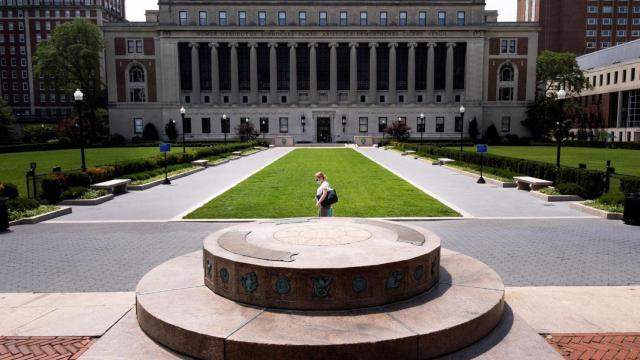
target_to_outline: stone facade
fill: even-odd
[[[166,123],[174,119],[182,132],[179,109],[183,106],[187,109],[185,128],[188,138],[193,140],[222,139],[226,130],[232,138],[241,121],[250,121],[265,137],[292,136],[296,142],[352,142],[355,136],[383,137],[381,130],[396,120],[406,121],[413,137],[420,138],[419,117],[425,115],[425,139],[459,139],[459,109],[462,104],[467,109],[465,120],[477,119],[482,131],[494,123],[502,134],[527,135],[520,123],[525,117],[526,107],[535,97],[535,61],[538,50],[537,23],[497,23],[495,12],[485,11],[483,1],[409,1],[402,5],[387,1],[343,1],[339,2],[295,1],[266,3],[258,1],[228,1],[212,3],[185,1],[160,1],[158,12],[147,12],[147,23],[114,23],[104,25],[111,130],[128,138],[141,135],[144,124],[153,123],[162,133]]]

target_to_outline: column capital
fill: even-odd
[[[239,45],[239,43],[235,42],[231,42],[233,43],[229,43],[228,46],[230,48],[237,48]]]
[[[355,42],[350,42],[349,45],[350,48],[357,48],[359,47],[359,43]]]
[[[431,42],[427,43],[427,47],[430,48],[434,48],[438,45],[436,44],[438,43]]]
[[[369,48],[375,48],[379,47],[379,43],[375,42],[371,42],[368,44]]]
[[[318,47],[318,43],[314,42],[311,42],[306,45],[310,48],[316,48]]]
[[[248,47],[251,48],[256,48],[258,47],[258,43],[256,42],[250,42],[249,44],[248,42]]]
[[[411,43],[407,43],[407,47],[411,48],[415,48],[419,45],[415,42],[409,42]]]
[[[197,48],[199,47],[199,43],[195,42],[191,42],[190,44],[189,42],[189,47],[192,48]]]
[[[218,48],[219,46],[219,44],[214,42],[209,42],[211,43],[208,43],[209,48]]]
[[[331,48],[335,48],[339,47],[339,43],[335,42],[332,42],[327,45]]]
[[[388,47],[391,48],[396,48],[398,47],[398,43],[388,43]]]
[[[286,45],[290,48],[296,48],[298,47],[298,43],[296,42],[291,42]]]
[[[449,48],[454,48],[456,47],[456,43],[454,42],[449,42],[445,45]]]
[[[278,47],[278,43],[274,42],[269,42],[268,44],[269,48],[276,48]]]

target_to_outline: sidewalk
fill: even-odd
[[[467,175],[463,175],[439,166],[434,166],[409,156],[402,156],[398,152],[372,148],[359,148],[358,151],[373,161],[383,166],[449,206],[469,217],[484,218],[555,218],[572,217],[589,218],[591,217],[570,208],[568,203],[548,203],[535,198],[526,192],[513,189],[500,188],[489,184],[482,185],[476,184],[476,179]]]
[[[121,221],[125,222],[146,221],[165,221],[179,218],[194,210],[237,184],[291,151],[289,148],[274,148],[216,167],[212,167],[190,176],[172,181],[172,185],[160,185],[144,191],[131,192],[117,197],[113,200],[98,206],[73,206],[73,213],[50,221],[54,223],[92,221]]]

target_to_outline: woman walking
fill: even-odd
[[[332,205],[335,201],[334,202],[328,201],[331,193],[335,191],[329,186],[328,180],[326,176],[323,172],[319,172],[315,174],[315,180],[319,187],[317,188],[316,197],[316,206],[319,210],[319,217],[333,217],[333,210]]]

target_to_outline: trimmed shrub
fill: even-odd
[[[57,204],[60,200],[60,196],[66,190],[65,178],[63,174],[50,174],[43,178],[41,182],[41,186],[42,190],[41,195],[43,199],[52,204]]]
[[[66,186],[71,187],[81,187],[88,188],[91,184],[91,178],[89,174],[80,172],[74,172],[72,173],[65,173],[65,182]]]
[[[625,176],[620,178],[620,190],[625,194],[635,194],[640,193],[640,177],[637,177]]]
[[[615,192],[611,191],[611,192],[603,194],[598,200],[600,203],[608,205],[620,205],[624,203],[624,196],[623,194],[619,192]]]
[[[488,144],[498,144],[500,141],[500,136],[496,127],[493,123],[487,129],[483,137],[483,140]]]
[[[39,207],[40,205],[36,200],[24,198],[16,198],[8,201],[7,206],[10,211],[26,211],[35,209]]]
[[[155,141],[159,139],[159,134],[154,124],[152,123],[147,123],[143,129],[143,132],[142,139],[146,141]]]
[[[82,187],[71,187],[61,193],[60,199],[63,200],[77,199],[79,198],[88,191],[88,188]]]
[[[582,187],[575,183],[561,183],[556,186],[556,189],[563,195],[576,195],[581,196],[584,194],[584,190]]]
[[[98,183],[106,181],[113,179],[116,175],[115,174],[115,167],[111,166],[102,166],[100,167],[91,167],[87,169],[87,173],[91,179],[91,183]]]
[[[6,197],[10,199],[14,199],[18,198],[19,194],[18,188],[15,184],[9,183],[0,183],[0,196]]]
[[[605,191],[605,174],[599,171],[579,169],[567,167],[561,167],[560,174],[556,181],[557,185],[560,185],[564,183],[575,183],[583,189],[583,193],[575,194],[587,199],[595,199],[600,197]]]

